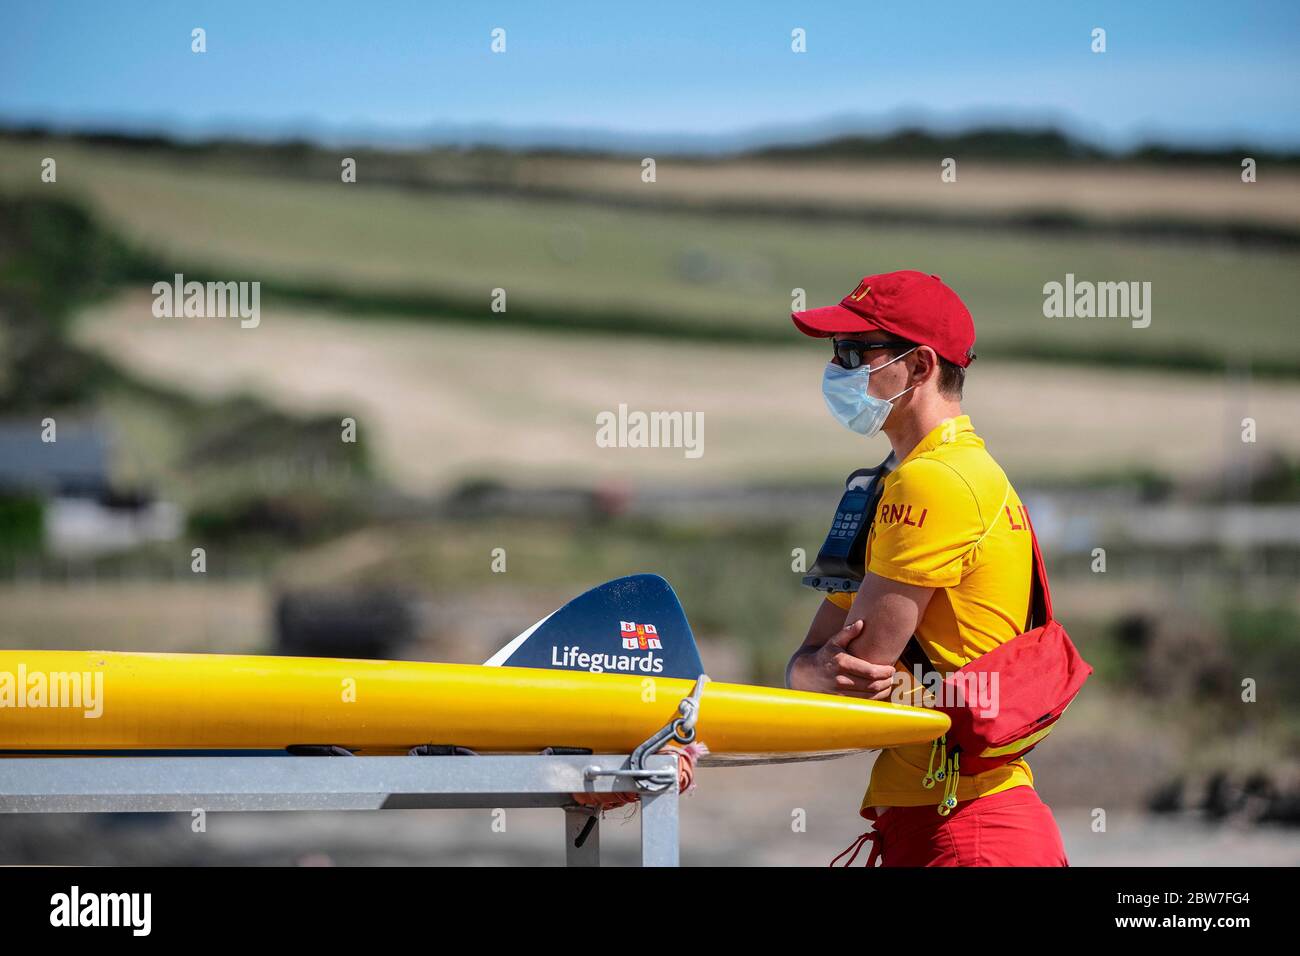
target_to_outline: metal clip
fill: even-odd
[[[600,776],[632,777],[638,790],[648,793],[659,793],[678,783],[676,773],[666,769],[653,770],[645,768],[645,759],[659,751],[671,740],[684,745],[694,741],[703,688],[709,679],[706,674],[700,674],[690,695],[679,702],[678,713],[663,727],[633,750],[627,768],[616,770],[603,770],[595,766],[590,766],[584,769],[584,779],[592,780]]]

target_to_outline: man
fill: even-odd
[[[791,314],[796,326],[807,335],[833,339],[834,355],[824,374],[823,391],[832,415],[858,438],[885,432],[899,465],[884,480],[881,500],[867,544],[865,577],[856,595],[831,593],[821,605],[787,670],[787,684],[794,689],[878,699],[890,697],[899,658],[913,633],[939,670],[954,670],[1022,633],[1029,612],[1032,546],[1020,499],[961,409],[962,388],[975,337],[972,316],[956,294],[936,276],[904,271],[867,277],[838,305]],[[861,813],[874,822],[872,862],[878,853],[884,865],[1067,865],[1059,831],[1049,809],[1038,799],[1029,766],[1021,758],[981,774],[959,777],[956,807],[946,816],[936,812],[936,790],[923,787],[932,746],[924,744],[883,750],[874,765]]]

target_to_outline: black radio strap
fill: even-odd
[[[939,670],[934,665],[914,634],[909,640],[900,657],[899,662],[904,665],[909,672],[915,673],[918,666],[922,674]]]

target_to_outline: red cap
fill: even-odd
[[[864,277],[855,289],[837,305],[792,313],[793,322],[805,334],[816,337],[828,337],[834,334],[882,330],[914,343],[929,346],[941,357],[963,368],[971,364],[975,333],[971,314],[956,293],[937,276],[909,270]]]

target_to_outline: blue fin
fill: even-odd
[[[609,581],[575,598],[513,639],[485,662],[487,666],[502,666],[576,670],[696,679],[704,670],[695,640],[677,596],[664,578],[653,574],[638,574]]]

